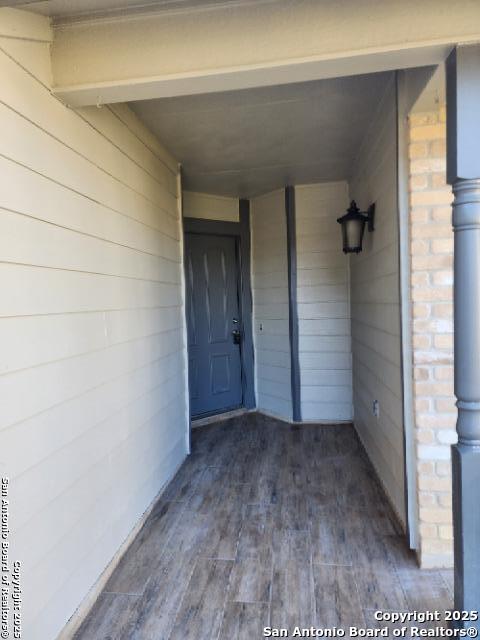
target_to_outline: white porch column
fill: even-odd
[[[455,394],[457,398],[458,416],[457,424],[458,444],[452,447],[454,543],[455,577],[455,610],[480,610],[480,604],[480,45],[457,46],[449,56],[446,63],[447,79],[447,179],[454,191],[453,214],[454,242],[454,308]],[[480,622],[466,622],[463,626],[474,626],[480,630]]]

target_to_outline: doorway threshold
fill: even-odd
[[[255,411],[255,409],[252,410],[241,407],[241,408],[236,409],[201,418],[192,419],[191,424],[192,429],[205,426],[231,418],[246,414],[252,411]]]

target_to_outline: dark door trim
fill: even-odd
[[[248,410],[256,407],[254,377],[254,351],[252,322],[253,310],[251,284],[251,247],[250,224],[250,201],[242,198],[239,202],[240,249],[239,257],[241,276],[240,283],[243,330],[243,341],[241,353],[242,361],[242,373],[244,405]]]
[[[252,325],[252,302],[250,264],[250,225],[249,200],[240,200],[239,208],[240,222],[233,222],[201,219],[184,217],[183,222],[183,234],[200,234],[230,236],[237,238],[238,262],[238,281],[239,301],[242,323],[241,367],[242,393],[242,406],[248,409],[255,409],[254,370],[254,355]]]
[[[297,266],[296,243],[296,224],[295,201],[295,191],[293,186],[287,186],[285,189],[285,203],[287,235],[288,279],[289,301],[289,326],[290,342],[291,364],[291,379],[292,413],[293,421],[298,422],[302,421],[301,412],[300,384],[299,343],[298,315],[297,296]]]

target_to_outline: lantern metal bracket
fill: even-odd
[[[369,206],[369,207],[366,213],[367,229],[369,232],[373,232],[375,228],[374,226],[375,212],[375,203],[374,203]]]

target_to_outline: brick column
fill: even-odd
[[[409,118],[411,267],[413,326],[414,401],[417,454],[420,550],[419,557],[422,567],[453,566],[453,537],[451,503],[452,498],[451,479],[450,445],[457,440],[455,427],[456,413],[453,383],[453,237],[451,222],[452,192],[446,181],[446,116],[445,105],[434,111],[412,114]]]

